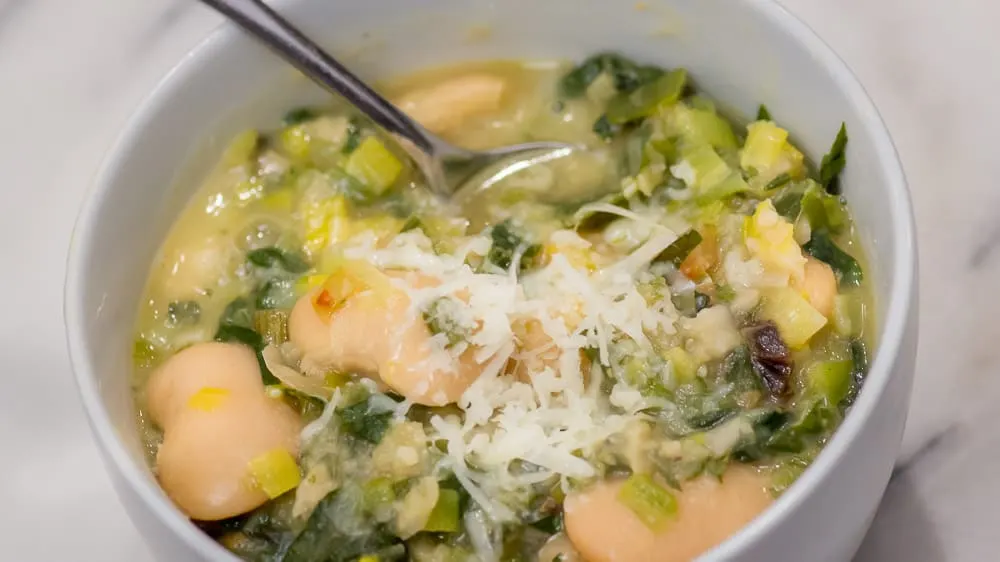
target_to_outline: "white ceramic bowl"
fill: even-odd
[[[804,25],[778,5],[768,0],[648,0],[643,11],[622,0],[370,0],[366,2],[290,0],[278,3],[280,9],[370,78],[463,59],[567,57],[577,59],[599,50],[614,49],[646,61],[688,67],[700,87],[727,105],[749,115],[759,103],[766,103],[814,160],[823,154],[843,119],[851,135],[843,184],[871,260],[870,274],[878,302],[878,345],[867,382],[850,415],[814,464],[773,506],[735,536],[706,555],[706,559],[763,561],[848,560],[861,542],[890,476],[905,420],[913,370],[916,333],[915,245],[910,204],[903,174],[888,133],[871,101],[843,62]],[[232,557],[192,525],[164,496],[143,459],[129,379],[132,332],[144,282],[160,242],[226,139],[244,127],[275,125],[284,109],[325,96],[232,26],[225,26],[182,61],[141,106],[110,155],[79,218],[69,259],[66,298],[68,342],[82,399],[121,501],[155,553],[165,560],[224,560]]]

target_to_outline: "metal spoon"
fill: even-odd
[[[526,161],[547,161],[571,154],[575,146],[558,142],[533,142],[497,148],[485,151],[471,151],[452,145],[425,129],[376,92],[291,24],[259,0],[200,0],[217,10],[262,42],[318,84],[342,96],[350,103],[396,138],[426,176],[432,189],[445,196],[451,196],[475,173],[499,162],[509,160],[518,169],[523,169],[526,162],[515,157],[531,155],[540,160]],[[500,166],[494,176],[512,173],[504,166]]]

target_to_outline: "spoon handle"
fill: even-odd
[[[344,97],[349,102],[386,130],[410,140],[426,153],[432,153],[435,147],[422,128],[387,100],[378,94],[312,41],[267,6],[260,0],[200,0],[205,4],[215,9],[252,34],[308,76]]]

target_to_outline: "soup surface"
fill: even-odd
[[[763,106],[751,123],[724,117],[709,97],[693,91],[684,70],[644,66],[612,54],[600,54],[575,65],[552,62],[487,62],[431,71],[385,85],[385,92],[426,127],[463,146],[482,148],[530,140],[563,140],[587,146],[587,150],[521,170],[453,202],[437,199],[393,143],[346,106],[295,109],[272,132],[247,131],[233,140],[175,225],[153,267],[137,324],[135,356],[138,413],[155,475],[177,506],[228,549],[248,561],[554,561],[625,562],[689,560],[725,539],[761,512],[808,466],[843,418],[864,379],[870,342],[870,290],[862,272],[860,249],[836,178],[844,165],[844,130],[822,162],[811,166]]]

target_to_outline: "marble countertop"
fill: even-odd
[[[143,561],[152,559],[112,492],[78,402],[65,349],[62,320],[64,262],[73,221],[97,164],[131,111],[162,75],[218,23],[219,18],[192,0],[0,0],[0,129],[4,134],[0,165],[4,204],[0,206],[0,254],[6,267],[0,285],[6,298],[0,336],[4,386],[0,396],[0,524],[4,545],[1,558],[22,561]],[[977,0],[784,0],[785,4],[815,28],[851,65],[876,101],[897,142],[914,194],[919,235],[921,270],[921,338],[916,385],[900,463],[872,529],[857,560],[968,561],[995,559],[996,526],[1000,519],[1000,430],[990,417],[1000,396],[1000,349],[991,322],[1000,316],[1000,299],[992,299],[1000,280],[1000,192],[994,188],[995,131],[1000,130],[1000,73],[996,69],[1000,46],[994,23],[1000,20],[1000,4]]]

